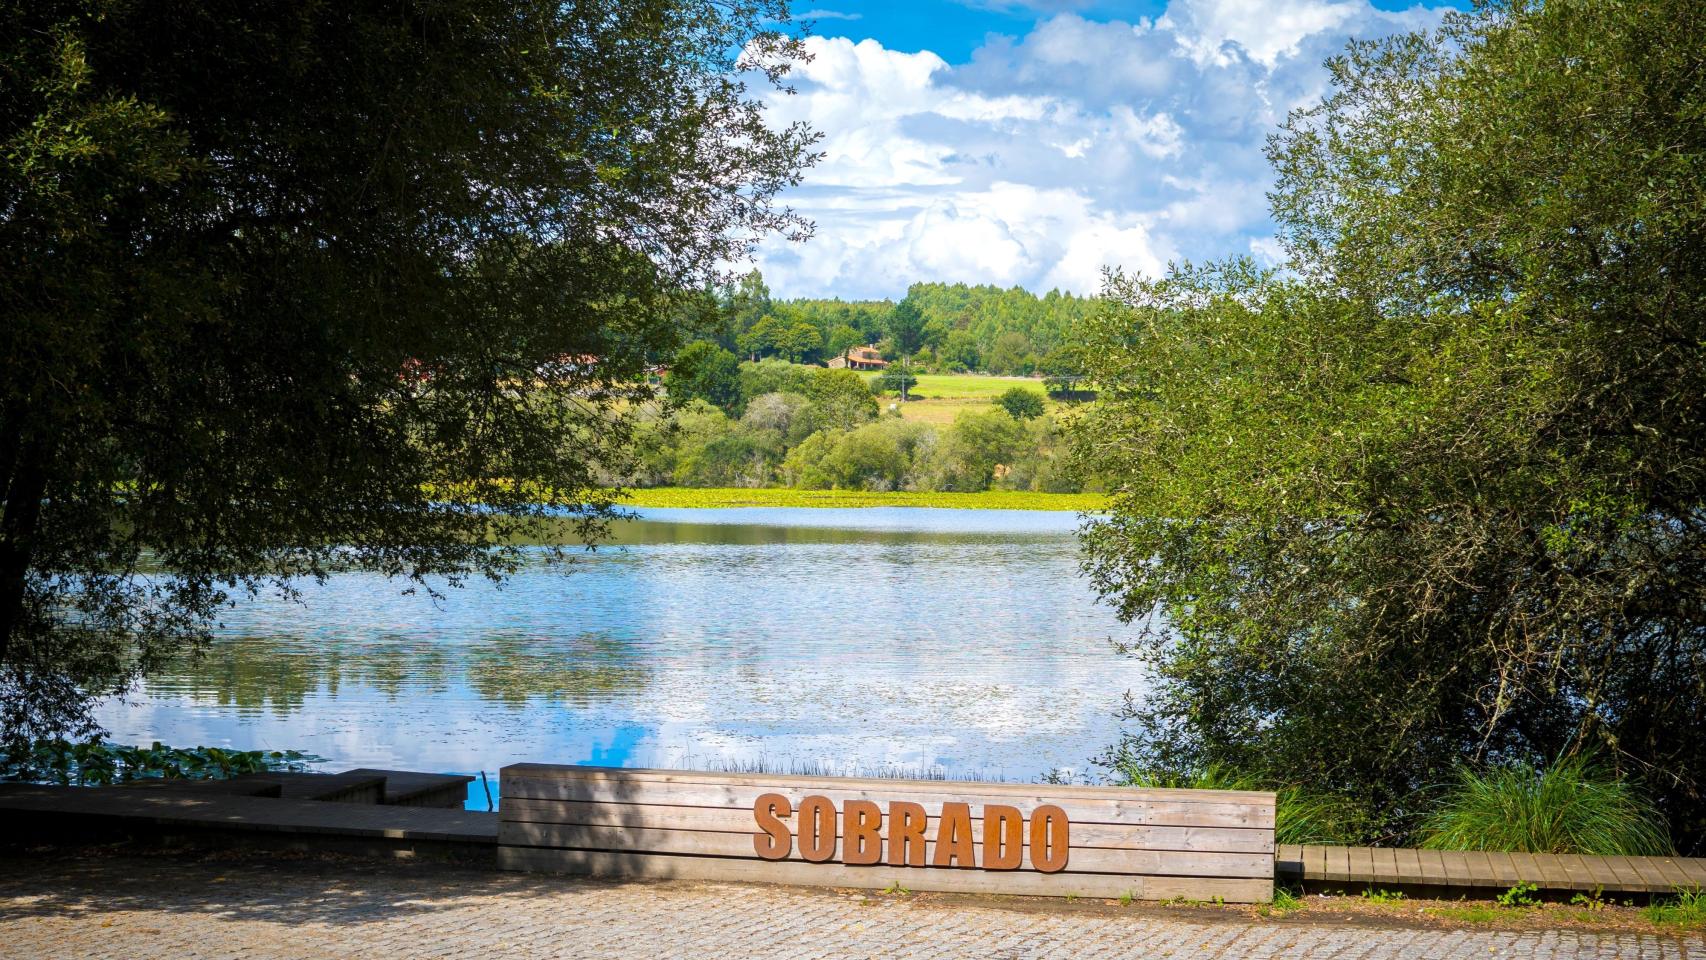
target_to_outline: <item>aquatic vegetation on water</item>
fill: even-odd
[[[146,779],[220,779],[266,771],[303,771],[320,758],[296,751],[238,751],[212,747],[174,748],[156,741],[147,747],[110,744],[98,736],[87,741],[71,742],[60,739],[40,739],[19,753],[0,760],[0,780],[85,786],[100,786]]]

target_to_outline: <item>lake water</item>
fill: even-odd
[[[153,678],[124,702],[105,703],[98,714],[115,741],[301,750],[325,757],[330,769],[363,766],[490,774],[514,761],[709,768],[810,766],[835,771],[939,768],[951,773],[1030,781],[1052,770],[1085,771],[1091,758],[1117,739],[1116,709],[1141,682],[1137,664],[1114,653],[1109,640],[1128,632],[1078,577],[1077,515],[1056,512],[876,508],[651,510],[618,525],[614,541],[563,566],[532,562],[500,588],[478,581],[435,601],[376,575],[339,574],[324,585],[305,584],[301,603],[263,597],[228,612],[208,654]],[[477,781],[469,805],[486,807]]]

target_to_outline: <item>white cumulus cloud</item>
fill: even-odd
[[[990,36],[966,64],[949,64],[933,52],[891,50],[876,41],[818,36],[806,40],[813,59],[792,75],[797,94],[771,97],[770,114],[778,124],[802,118],[824,133],[825,160],[783,199],[817,222],[817,235],[803,246],[772,240],[759,249],[758,262],[773,290],[784,296],[899,297],[914,280],[945,280],[1096,292],[1104,265],[1154,276],[1176,257],[1198,260],[1249,252],[1270,260],[1277,255],[1265,195],[1272,182],[1262,144],[1289,110],[1316,101],[1327,88],[1322,61],[1353,36],[1369,37],[1428,26],[1438,19],[1438,10],[1378,11],[1365,0],[1175,0],[1154,20],[1100,22],[1067,12],[1043,19],[1024,37]]]

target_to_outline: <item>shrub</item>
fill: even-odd
[[[1561,758],[1542,771],[1523,763],[1481,771],[1463,768],[1456,783],[1446,789],[1436,810],[1424,818],[1419,833],[1424,849],[1469,850],[1595,855],[1661,855],[1673,852],[1665,822],[1654,806],[1635,786],[1605,770],[1585,756]]]
[[[822,370],[814,366],[798,364],[775,358],[766,358],[755,362],[739,362],[737,378],[739,396],[742,403],[748,403],[758,397],[768,394],[781,392],[808,395],[816,376]]]
[[[773,432],[787,444],[796,444],[815,431],[812,401],[797,393],[777,392],[759,395],[750,400],[741,419],[741,426],[747,429]]]
[[[1021,421],[1037,418],[1043,415],[1045,407],[1043,395],[1021,387],[1013,387],[997,397],[996,404],[1014,419]]]

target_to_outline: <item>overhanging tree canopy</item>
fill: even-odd
[[[1143,645],[1159,676],[1126,752],[1159,765],[1234,764],[1284,781],[1350,790],[1403,822],[1410,790],[1443,780],[1459,761],[1539,761],[1594,750],[1659,793],[1684,843],[1706,832],[1706,655],[1706,275],[1706,22],[1690,3],[1553,1],[1492,5],[1448,18],[1441,31],[1355,45],[1330,65],[1336,87],[1321,106],[1295,114],[1271,144],[1279,181],[1272,201],[1295,272],[1281,277],[1238,263],[1179,271],[1159,282],[1114,281],[1115,306],[1094,324],[1085,358],[1105,401],[1081,433],[1087,454],[1118,486],[1115,516],[1089,536],[1092,576],[1136,620],[1160,607],[1171,626]]]
[[[813,158],[811,130],[768,128],[747,78],[778,84],[802,48],[772,25],[787,16],[783,0],[455,0],[148,4],[123,0],[13,0],[0,11],[0,496],[0,696],[8,738],[84,725],[89,698],[116,689],[199,635],[230,593],[350,564],[405,577],[502,573],[514,555],[488,545],[561,509],[594,532],[605,482],[623,471],[628,408],[642,397],[645,365],[676,347],[669,304],[775,231],[800,236],[809,226],[773,200]]]

